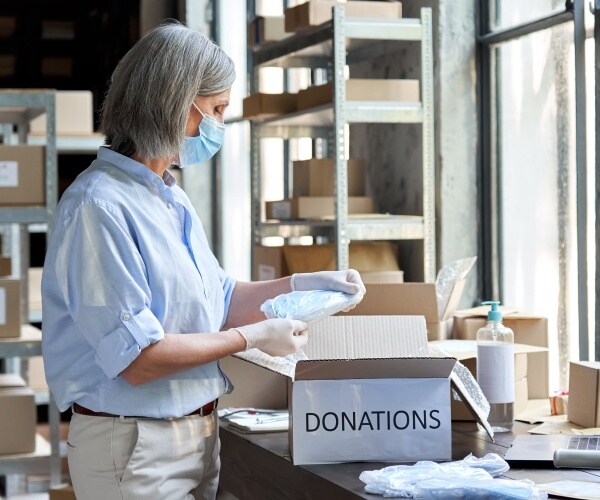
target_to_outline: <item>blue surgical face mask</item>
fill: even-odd
[[[199,126],[199,135],[191,137],[186,136],[179,153],[179,164],[180,168],[184,168],[205,162],[214,156],[220,150],[223,140],[226,126],[217,120],[212,116],[204,113],[197,107],[195,103],[191,103],[200,112],[203,118]]]

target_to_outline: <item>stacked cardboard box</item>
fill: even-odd
[[[21,290],[20,280],[8,278],[0,278],[0,338],[18,338],[21,334],[20,296]]]
[[[33,391],[27,387],[23,379],[15,374],[0,374],[0,454],[32,453],[35,449],[36,425],[36,409]]]
[[[75,136],[89,135],[93,134],[93,95],[91,91],[83,90],[75,90],[71,91],[56,91],[56,135]],[[30,134],[36,136],[42,136],[46,134],[46,115],[44,114],[37,117],[30,122]],[[64,72],[72,71],[69,67],[69,58],[59,63],[55,71]]]
[[[0,145],[0,206],[14,206],[43,205],[45,201],[45,150],[43,146],[20,145]]]

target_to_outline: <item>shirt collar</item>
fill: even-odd
[[[173,175],[167,171],[164,172],[162,179],[157,174],[141,163],[117,152],[105,146],[100,146],[97,156],[98,160],[106,161],[143,183],[147,185],[158,189],[159,191],[167,187],[171,187],[177,183]]]

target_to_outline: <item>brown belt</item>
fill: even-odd
[[[120,415],[113,414],[104,412],[97,412],[89,409],[78,404],[79,403],[74,403],[72,407],[72,412],[88,416],[113,417],[120,417]],[[201,416],[207,416],[213,413],[213,411],[217,408],[218,404],[218,399],[216,399],[186,415],[184,416],[192,416],[196,415]],[[130,416],[124,416],[127,418],[150,418],[152,417]]]

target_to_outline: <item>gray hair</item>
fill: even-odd
[[[232,86],[235,76],[234,64],[220,47],[203,35],[179,23],[170,22],[152,29],[130,49],[118,64],[112,75],[110,86],[103,103],[100,130],[106,137],[106,142],[114,150],[129,157],[136,153],[143,159],[170,158],[177,154],[185,136],[185,127],[194,97],[217,94]]]

